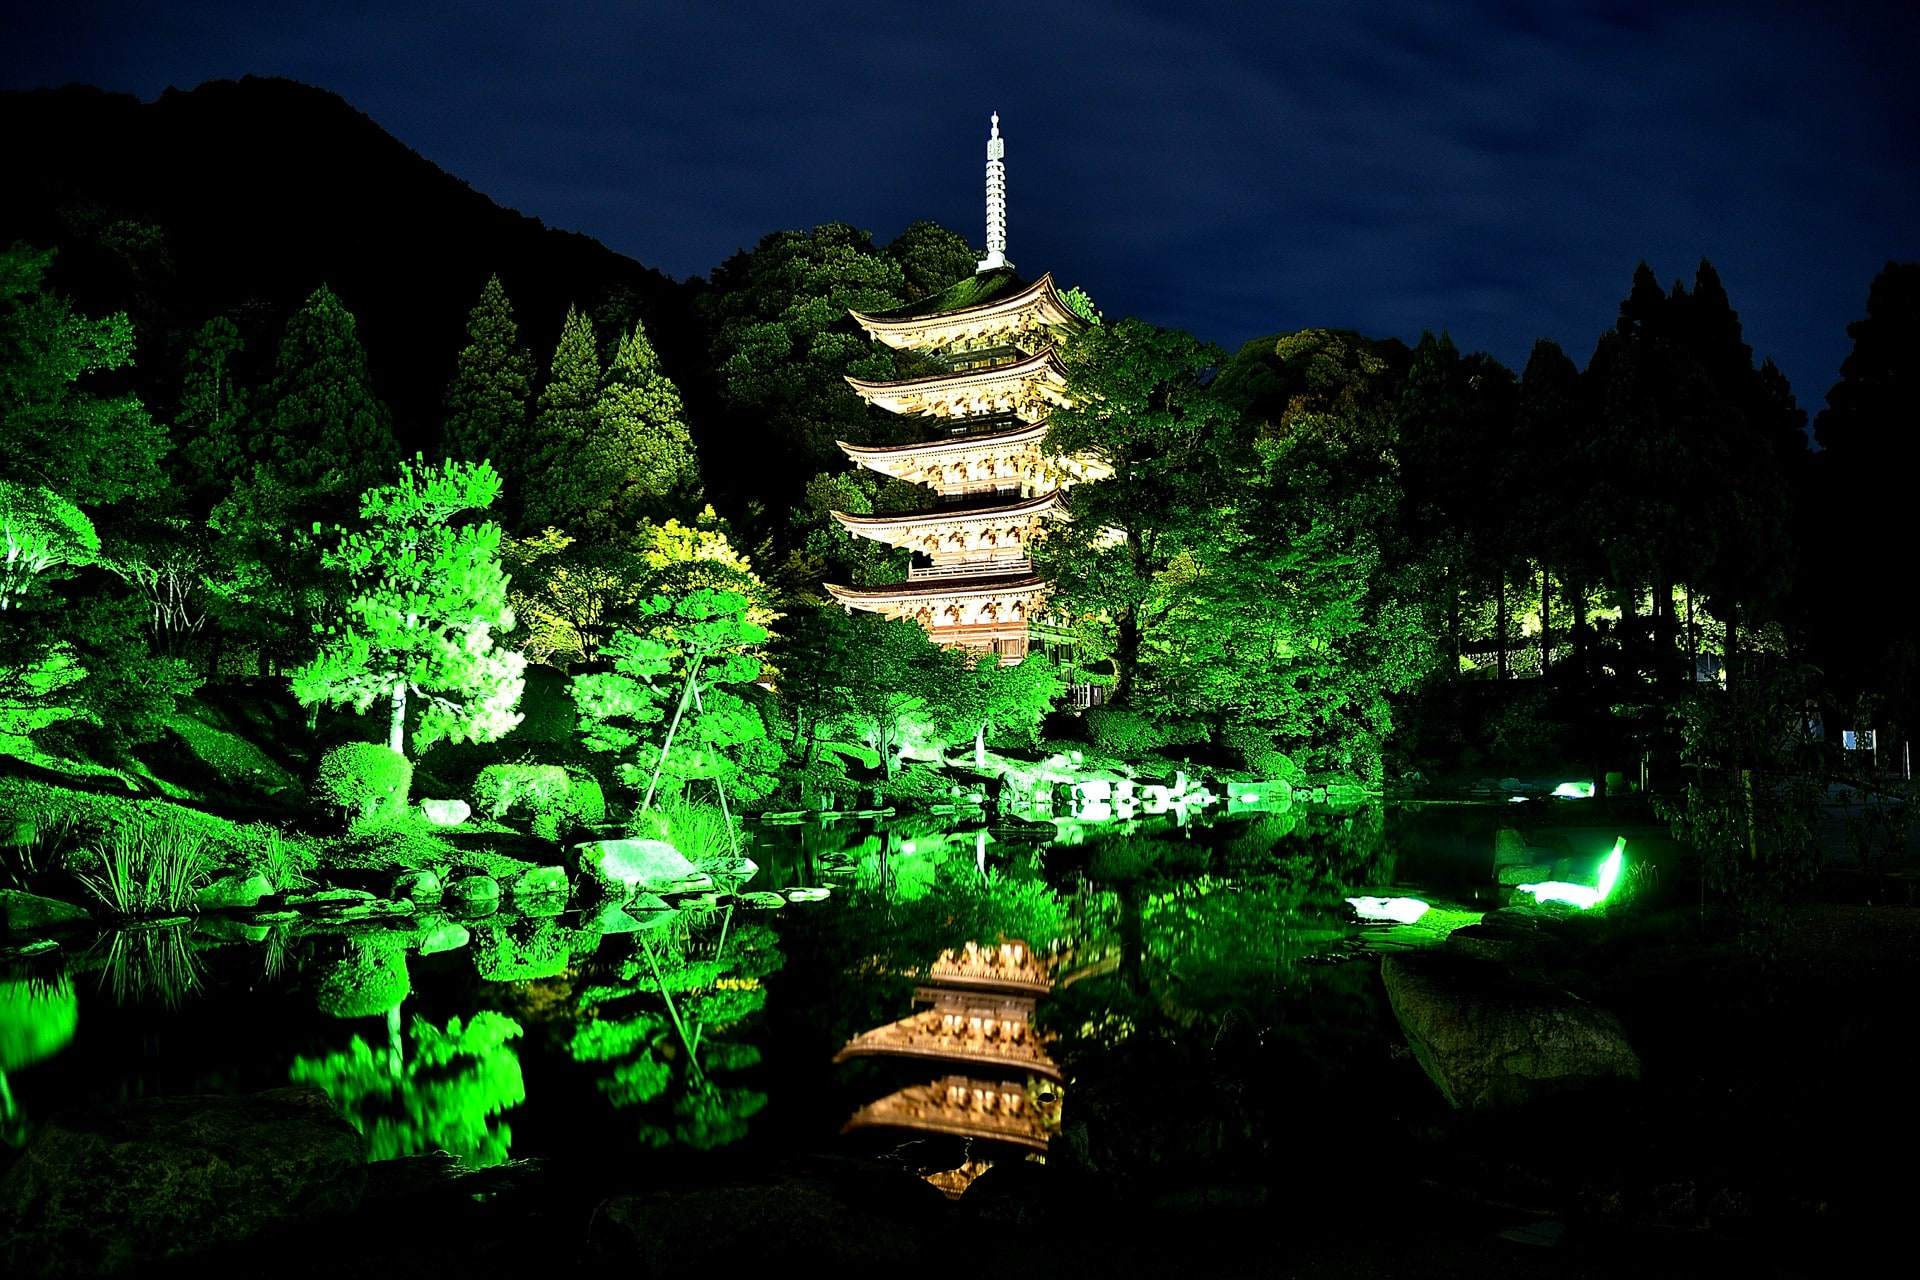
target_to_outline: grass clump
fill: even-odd
[[[204,836],[183,824],[148,821],[115,827],[92,852],[94,869],[77,873],[77,878],[110,911],[125,917],[144,917],[177,914],[192,908],[197,891],[209,878],[212,857]]]

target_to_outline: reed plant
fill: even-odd
[[[132,918],[177,914],[192,907],[198,890],[209,878],[210,853],[204,836],[181,825],[150,820],[116,826],[94,852],[97,871],[78,873],[77,877],[110,913]]]
[[[155,999],[171,1010],[202,990],[204,982],[201,966],[190,939],[190,926],[180,925],[171,927],[117,930],[111,937],[102,967],[102,986],[110,988],[117,1005]]]
[[[665,817],[671,843],[691,862],[704,868],[731,862],[736,853],[737,829],[730,832],[726,816],[718,806],[676,794],[662,797],[656,806]]]

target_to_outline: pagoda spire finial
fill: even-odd
[[[986,179],[986,238],[987,256],[977,263],[977,270],[983,272],[1013,265],[1005,258],[1006,240],[1006,215],[1005,142],[999,132],[999,118],[996,111],[991,117],[991,128],[987,148]]]

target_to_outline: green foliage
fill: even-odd
[[[349,814],[357,822],[389,822],[397,820],[407,809],[414,766],[403,755],[380,743],[350,742],[334,747],[323,756],[315,777],[313,796],[317,803]]]
[[[1075,314],[1090,324],[1097,325],[1104,323],[1103,314],[1096,308],[1087,292],[1081,287],[1076,286],[1061,292],[1061,298]]]
[[[884,247],[885,254],[899,263],[904,280],[904,294],[907,301],[916,301],[938,293],[955,283],[974,274],[979,256],[963,237],[931,221],[923,220],[910,225]]]
[[[625,787],[644,793],[657,770],[670,790],[699,779],[724,786],[735,803],[747,803],[771,792],[784,753],[768,735],[758,699],[744,692],[759,675],[759,663],[744,651],[766,641],[767,631],[746,621],[747,601],[737,593],[700,589],[676,599],[658,595],[636,607],[637,630],[621,633],[602,651],[614,669],[573,677],[572,688],[587,749],[614,755],[616,773]],[[662,758],[665,734],[676,706],[681,704],[690,675],[698,684],[698,701],[689,696],[671,750]]]
[[[79,567],[92,563],[101,549],[92,521],[71,502],[42,485],[25,485],[9,480],[0,480],[0,610],[7,609],[39,576],[56,567]]]
[[[148,499],[158,494],[164,483],[159,463],[167,438],[134,395],[102,396],[87,389],[92,375],[125,368],[133,361],[134,329],[125,313],[95,320],[75,313],[68,301],[47,291],[43,282],[53,254],[16,244],[0,253],[0,440],[0,479],[31,487],[56,482],[65,498],[83,508]]]
[[[962,655],[933,645],[922,628],[912,621],[823,607],[796,612],[773,652],[782,696],[794,715],[796,741],[803,763],[810,763],[827,742],[862,740],[878,754],[881,768],[890,777],[898,767],[904,738],[930,728],[937,735],[970,737],[989,705],[983,686]],[[1020,704],[1017,681],[1001,687],[1015,705]],[[970,690],[978,696],[964,709],[962,695]],[[961,727],[961,710],[975,714]]]
[[[455,1016],[442,1031],[416,1015],[411,1026],[412,1052],[396,1073],[393,1050],[377,1051],[357,1035],[345,1051],[318,1057],[297,1057],[289,1071],[290,1080],[322,1087],[367,1140],[369,1160],[383,1160],[446,1150],[472,1168],[503,1164],[510,1154],[511,1127],[496,1117],[525,1100],[525,1087],[518,1056],[508,1042],[524,1033],[517,1023],[498,1013],[484,1010],[465,1022]]]
[[[1102,751],[1122,759],[1136,759],[1171,743],[1178,737],[1177,730],[1156,718],[1122,706],[1104,705],[1088,710],[1086,717],[1088,730],[1096,746]]]
[[[1756,655],[1727,690],[1697,689],[1677,710],[1689,782],[1679,797],[1654,797],[1655,809],[1671,823],[1675,838],[1699,853],[1707,886],[1728,895],[1750,929],[1749,938],[1768,948],[1777,945],[1787,906],[1817,875],[1822,858],[1817,829],[1826,791],[1824,775],[1801,730],[1809,673],[1773,658]]]
[[[204,323],[191,341],[184,360],[179,405],[171,428],[176,447],[168,459],[175,483],[189,498],[195,513],[207,513],[241,473],[245,447],[246,399],[234,376],[233,365],[246,347],[237,327],[227,316],[217,316]]]
[[[211,853],[203,836],[186,824],[149,821],[122,825],[110,831],[103,845],[91,851],[95,871],[77,873],[78,880],[110,911],[126,918],[177,914],[191,909],[198,889],[208,879]]]
[[[586,449],[572,464],[583,476],[573,512],[566,512],[570,525],[604,538],[623,535],[641,519],[673,503],[688,503],[699,490],[699,473],[679,393],[661,369],[643,326],[636,320],[630,333],[624,334],[595,401],[595,423]]]
[[[771,500],[784,508],[800,479],[843,464],[835,440],[868,443],[896,425],[872,417],[844,380],[845,375],[882,379],[897,376],[893,351],[868,339],[847,316],[850,309],[871,313],[899,305],[908,297],[908,282],[898,261],[875,249],[868,234],[835,222],[806,232],[786,231],[765,236],[753,250],[735,255],[712,272],[713,288],[704,300],[715,335],[711,363],[717,368],[726,418],[716,425],[719,445],[731,460],[726,473],[708,477],[731,485],[740,496]],[[945,271],[936,265],[929,274],[915,265],[929,283]]]
[[[1114,699],[1125,704],[1140,677],[1143,655],[1174,606],[1166,591],[1169,575],[1179,576],[1192,553],[1214,539],[1233,463],[1239,458],[1238,415],[1209,385],[1225,353],[1190,336],[1128,319],[1109,325],[1091,326],[1068,343],[1062,355],[1072,407],[1053,412],[1044,446],[1049,455],[1094,464],[1107,474],[1075,485],[1069,492],[1070,522],[1053,526],[1035,549],[1037,568],[1054,583],[1053,611],[1080,631],[1093,656],[1110,656],[1117,670]]]
[[[518,809],[534,814],[558,810],[565,806],[571,782],[569,776],[561,766],[520,763],[497,763],[484,767],[477,776],[473,788],[475,808],[495,821]]]
[[[739,840],[737,829],[732,830],[718,805],[692,800],[680,795],[668,795],[656,803],[666,819],[666,839],[695,865],[708,866],[733,857],[738,852]]]
[[[594,828],[603,825],[607,819],[607,805],[602,787],[598,779],[584,772],[569,771],[567,804],[571,816],[583,827]]]
[[[530,443],[527,437],[528,404],[532,393],[533,371],[531,355],[519,345],[517,327],[508,298],[497,275],[490,276],[466,321],[467,342],[457,358],[455,371],[446,391],[443,436],[447,456],[457,461],[476,462],[489,459],[507,480],[509,492],[517,492],[523,479],[525,456]]]
[[[269,468],[276,483],[292,492],[294,511],[317,518],[391,473],[400,460],[387,407],[376,397],[354,319],[336,295],[322,285],[289,320],[277,356],[274,377],[263,398],[252,446],[253,457]]]
[[[430,468],[418,459],[402,468],[399,484],[371,489],[362,496],[360,513],[368,528],[341,534],[338,546],[324,555],[326,567],[347,577],[357,588],[345,603],[345,621],[326,630],[322,654],[293,674],[293,690],[303,704],[350,705],[362,713],[381,699],[389,711],[389,745],[401,752],[409,694],[424,700],[414,744],[422,750],[443,739],[480,742],[496,740],[519,723],[518,701],[524,685],[524,657],[498,649],[494,632],[510,630],[514,620],[507,602],[507,579],[499,561],[500,529],[491,522],[454,526],[453,519],[465,511],[484,511],[499,494],[499,478],[488,465],[447,462]]]
[[[589,316],[569,308],[544,387],[540,392],[531,449],[526,464],[523,492],[519,496],[523,533],[554,525],[564,527],[597,497],[577,465],[589,448],[594,435],[601,369]]]

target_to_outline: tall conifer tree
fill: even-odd
[[[591,321],[584,313],[570,307],[539,401],[532,444],[522,479],[520,523],[523,531],[536,531],[549,525],[561,525],[581,507],[582,473],[579,463],[594,433],[601,371]]]
[[[628,532],[642,518],[659,513],[664,501],[677,495],[691,500],[697,493],[700,478],[692,444],[682,417],[682,401],[673,383],[660,371],[658,359],[639,321],[622,339],[598,396],[594,430],[580,464],[584,479],[580,510],[568,514],[595,532],[618,535]]]
[[[491,461],[512,489],[518,489],[527,441],[528,407],[532,392],[533,372],[532,355],[518,345],[517,328],[510,302],[497,275],[489,278],[467,319],[467,343],[460,352],[446,395],[443,439],[445,451],[451,459],[468,462]]]
[[[360,493],[397,466],[399,455],[386,405],[376,396],[353,316],[332,291],[323,284],[290,319],[278,353],[275,373],[255,429],[254,447],[257,457],[275,471],[280,484],[332,509],[336,502],[350,509]]]

